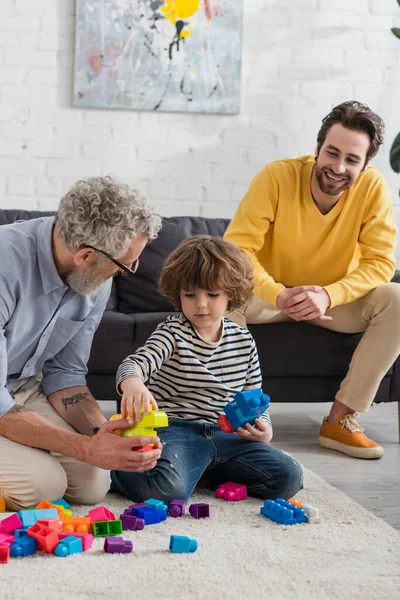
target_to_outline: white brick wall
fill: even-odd
[[[252,178],[267,161],[312,152],[321,119],[336,103],[353,98],[366,102],[383,117],[387,126],[386,143],[373,163],[384,172],[392,191],[396,212],[400,226],[400,179],[389,167],[389,148],[400,129],[400,42],[389,32],[392,26],[400,27],[400,9],[396,0],[243,0],[245,5],[241,113],[236,116],[224,116],[79,109],[71,107],[75,1],[71,0],[0,0],[0,207],[55,209],[60,196],[76,179],[87,175],[111,173],[134,185],[147,195],[162,215],[184,214],[231,217]]]

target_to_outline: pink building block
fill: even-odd
[[[9,546],[14,543],[15,538],[13,535],[9,534],[4,534],[0,533],[0,546]]]
[[[245,485],[237,484],[232,482],[228,482],[219,486],[215,493],[216,498],[221,498],[227,501],[239,501],[247,498],[247,488]]]
[[[73,536],[82,540],[82,550],[83,552],[87,551],[91,549],[93,543],[94,537],[92,534],[88,534],[75,532],[74,531]],[[71,532],[62,532],[58,534],[59,540],[61,541],[65,538],[71,536]]]
[[[99,521],[111,521],[116,520],[116,518],[114,514],[108,509],[104,506],[99,506],[94,509],[90,510],[86,516],[90,518],[91,522],[91,523]]]
[[[0,522],[0,533],[6,533],[4,534],[12,533],[17,529],[23,528],[23,524],[21,520],[18,515],[15,513],[7,517]]]

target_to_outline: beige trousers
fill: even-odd
[[[43,499],[50,501],[64,497],[69,502],[76,504],[92,504],[101,502],[109,489],[110,479],[109,472],[64,455],[22,445],[0,435],[0,496],[6,499],[7,510],[14,511],[36,505]],[[31,377],[11,392],[17,405],[25,406],[36,413],[41,415],[59,427],[71,431],[75,431],[55,410],[49,403],[41,388],[40,378]]]
[[[400,285],[396,283],[389,283],[380,286],[354,302],[329,309],[326,314],[332,317],[333,321],[313,321],[312,324],[337,332],[350,333],[365,332],[353,355],[348,372],[336,395],[336,399],[353,410],[366,413],[372,403],[382,379],[400,354]],[[234,311],[227,316],[240,325],[292,321],[289,317],[273,305],[253,295],[244,313],[239,311]]]

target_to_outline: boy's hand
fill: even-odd
[[[140,421],[142,411],[143,409],[145,414],[149,414],[151,405],[154,410],[158,410],[158,406],[154,398],[148,389],[138,377],[130,377],[121,382],[120,387],[123,393],[121,401],[121,416],[130,419]]]
[[[272,430],[270,426],[263,420],[260,418],[255,419],[255,425],[253,426],[248,423],[246,423],[244,427],[237,428],[236,433],[241,437],[250,441],[257,441],[267,443],[271,442],[272,436]]]

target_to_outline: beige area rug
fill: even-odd
[[[149,526],[138,532],[124,532],[124,537],[133,541],[134,553],[122,555],[103,554],[103,540],[97,538],[90,552],[65,558],[40,554],[25,558],[11,559],[7,565],[0,565],[0,600],[157,600],[212,600],[219,599],[242,600],[318,600],[348,598],[352,600],[394,600],[400,598],[400,533],[308,470],[305,475],[305,490],[297,497],[320,508],[323,521],[320,525],[281,526],[266,519],[258,513],[262,502],[253,498],[235,504],[216,499],[210,492],[202,491],[194,495],[191,501],[211,503],[210,519],[195,520],[190,515]],[[199,548],[194,554],[173,554],[168,550],[170,534],[185,535],[198,540]],[[119,515],[130,503],[118,495],[109,494],[104,504]],[[74,514],[81,517],[86,513],[88,507],[74,507]]]

